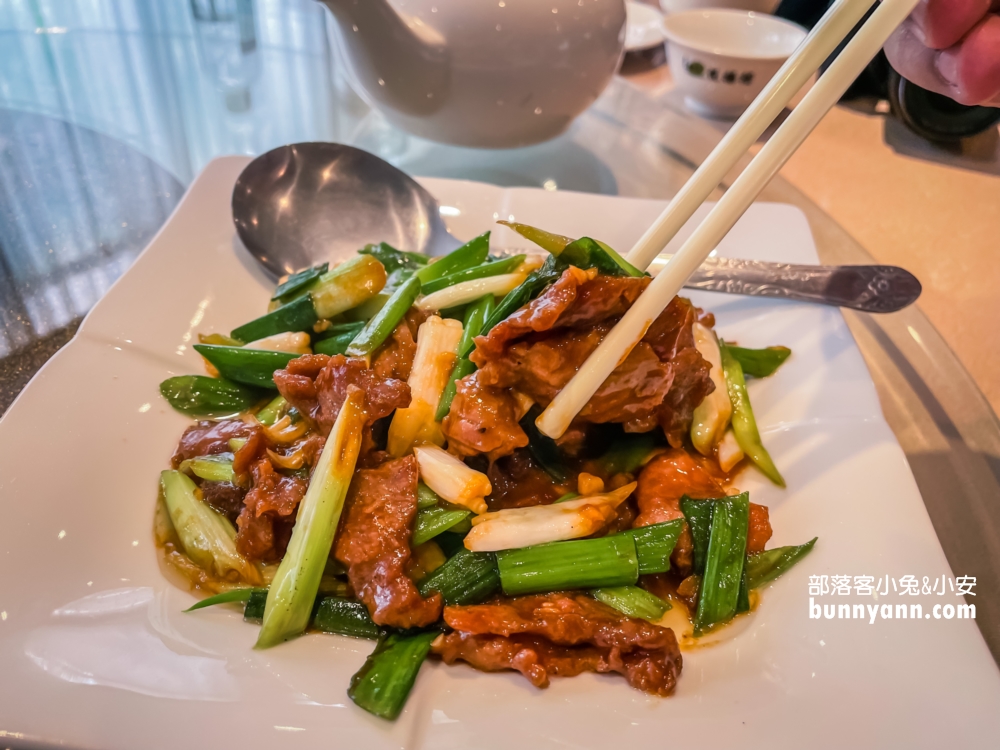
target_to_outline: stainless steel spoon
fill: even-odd
[[[440,256],[461,244],[444,226],[436,200],[408,175],[368,152],[340,144],[317,142],[281,146],[255,159],[243,171],[235,184],[232,201],[233,218],[239,235],[248,250],[274,278],[338,257],[345,258],[367,243],[383,241],[402,249]],[[688,280],[686,287],[727,293],[805,301],[871,312],[893,312],[913,303],[921,294],[921,283],[907,270],[893,266],[812,266],[711,258]],[[654,272],[667,258],[661,255],[650,270]]]

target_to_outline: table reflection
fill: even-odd
[[[5,164],[0,184],[5,196],[0,231],[3,332],[0,336],[0,366],[6,386],[0,410],[66,336],[15,366],[9,356],[80,318],[120,275],[166,219],[183,190],[213,157],[229,154],[257,154],[286,143],[315,140],[348,142],[376,153],[413,174],[479,180],[506,186],[518,185],[664,198],[673,194],[690,172],[689,165],[651,140],[622,126],[621,120],[649,105],[619,80],[567,133],[543,145],[500,151],[450,147],[414,138],[392,128],[351,90],[327,31],[328,13],[315,0],[105,0],[51,3],[10,0],[0,6],[0,151]]]
[[[184,187],[161,167],[120,142],[52,118],[0,109],[0,321],[0,358],[46,336],[84,315],[129,265],[170,214]]]

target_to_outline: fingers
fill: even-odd
[[[931,0],[924,0],[917,7],[911,17],[916,25],[914,30],[926,46],[939,50],[946,49],[956,44],[979,23],[990,10],[994,0]]]
[[[987,103],[994,102],[1000,104],[1000,16],[991,15],[982,20],[959,44],[938,53],[936,64],[937,71],[953,93],[949,95],[958,102],[965,104]]]
[[[947,96],[963,104],[983,104],[1000,107],[1000,16],[988,15],[971,28],[959,42],[943,50],[933,49],[925,44],[925,35],[918,18],[912,16],[900,26],[886,44],[885,51],[892,66],[905,78],[921,87]]]

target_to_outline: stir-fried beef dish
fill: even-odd
[[[679,647],[756,606],[759,590],[805,555],[813,544],[765,550],[772,533],[769,512],[735,487],[739,470],[752,462],[778,485],[784,484],[759,437],[741,363],[760,373],[769,351],[734,348],[715,333],[715,319],[683,297],[674,297],[561,434],[547,436],[536,421],[648,287],[651,279],[603,244],[511,225],[551,254],[490,257],[488,232],[438,261],[383,245],[369,245],[351,260],[294,273],[276,288],[267,314],[226,334],[204,335],[196,348],[212,376],[178,376],[160,385],[174,408],[199,419],[185,430],[161,479],[157,533],[166,561],[216,597],[201,603],[245,602],[245,618],[261,622],[257,647],[270,647],[310,629],[380,640],[348,691],[355,703],[386,719],[397,716],[425,656],[489,672],[515,671],[539,688],[584,672],[618,674],[634,688],[662,697],[673,693],[683,665]],[[679,638],[663,619],[672,607],[684,626]]]

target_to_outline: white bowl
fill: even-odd
[[[668,41],[668,59],[672,76],[687,105],[698,114],[730,118],[739,116],[806,36],[806,30],[791,22],[768,15],[754,12],[719,9],[687,11],[670,15],[664,18],[664,33]]]

